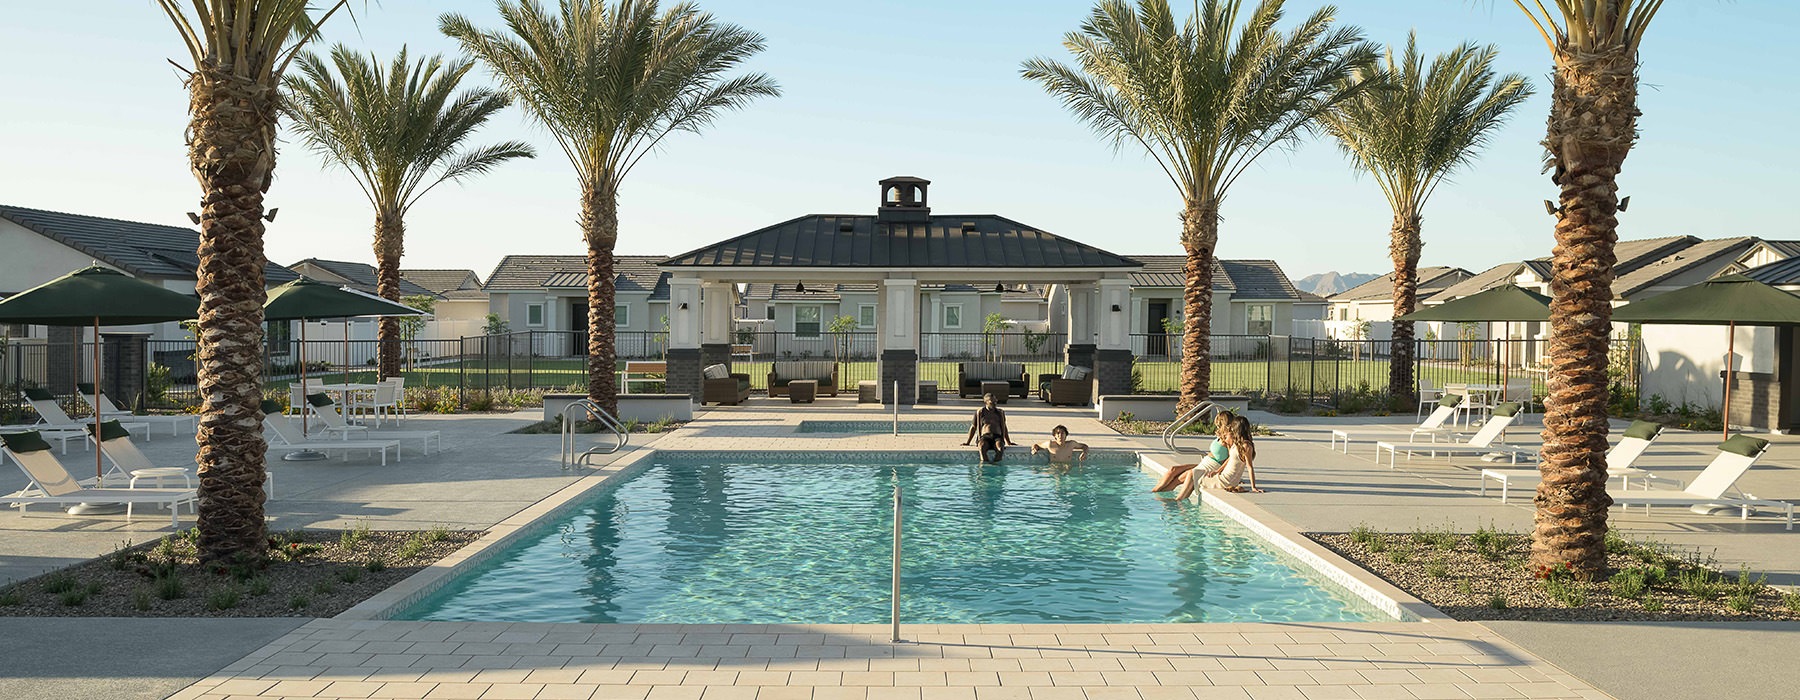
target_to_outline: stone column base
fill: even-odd
[[[700,350],[701,364],[702,368],[716,364],[722,364],[730,368],[731,362],[730,344],[702,344]]]
[[[914,350],[885,350],[881,352],[880,367],[880,379],[882,403],[892,405],[897,398],[901,405],[912,405],[916,403],[918,374],[918,353]],[[894,396],[895,382],[898,382],[899,397]]]
[[[1132,374],[1135,356],[1129,349],[1098,349],[1095,353],[1095,374],[1098,396],[1132,394]]]
[[[1068,344],[1065,349],[1065,365],[1094,369],[1096,346],[1092,344]]]
[[[102,333],[103,342],[102,349],[103,385],[99,388],[123,410],[132,410],[147,387],[147,341],[149,333]]]
[[[695,401],[699,401],[703,398],[702,361],[702,348],[670,348],[666,354],[667,369],[665,387],[665,393],[674,394],[687,394]]]

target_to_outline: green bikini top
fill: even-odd
[[[1224,464],[1229,459],[1229,451],[1225,444],[1220,440],[1215,437],[1210,446],[1210,455],[1214,461],[1220,464]]]

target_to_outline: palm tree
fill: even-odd
[[[1551,6],[1515,0],[1549,46],[1554,65],[1551,109],[1545,141],[1547,169],[1560,190],[1552,263],[1548,386],[1540,467],[1543,479],[1537,491],[1531,560],[1532,566],[1574,570],[1581,575],[1596,575],[1604,571],[1608,508],[1613,502],[1606,492],[1608,371],[1618,202],[1616,178],[1636,137],[1638,48],[1663,0],[1554,0]]]
[[[577,172],[581,194],[580,226],[587,244],[589,397],[609,410],[616,410],[613,252],[618,236],[618,193],[622,180],[672,132],[699,132],[724,111],[743,107],[756,98],[779,95],[775,81],[757,72],[728,78],[727,73],[763,49],[764,37],[735,25],[720,23],[690,3],[680,3],[660,12],[656,0],[622,0],[610,7],[602,0],[561,0],[559,14],[549,14],[537,0],[497,1],[507,31],[481,31],[460,15],[444,14],[439,28],[487,66],[530,115],[549,130]]]
[[[1410,35],[1404,54],[1397,62],[1390,49],[1384,61],[1353,78],[1379,87],[1367,90],[1323,116],[1321,123],[1358,167],[1375,178],[1392,210],[1389,249],[1393,264],[1394,318],[1415,311],[1421,241],[1422,208],[1433,192],[1451,173],[1469,164],[1514,107],[1533,94],[1523,75],[1511,74],[1497,78],[1493,71],[1496,49],[1465,44],[1437,57],[1427,69],[1416,47],[1415,37]],[[1392,324],[1389,395],[1397,401],[1414,401],[1414,324],[1397,321]]]
[[[1181,242],[1186,252],[1181,404],[1184,409],[1208,397],[1210,378],[1210,319],[1213,269],[1221,203],[1228,190],[1259,156],[1278,146],[1291,144],[1312,128],[1317,117],[1366,89],[1364,85],[1348,80],[1354,71],[1372,64],[1377,55],[1354,27],[1333,28],[1335,8],[1323,7],[1286,34],[1278,30],[1284,0],[1263,0],[1241,27],[1237,27],[1241,0],[1206,0],[1185,23],[1177,24],[1166,0],[1141,0],[1135,9],[1124,0],[1101,0],[1078,31],[1067,34],[1063,45],[1075,56],[1076,68],[1042,58],[1024,62],[1022,76],[1039,83],[1077,117],[1117,147],[1136,142],[1161,167],[1183,198]]]
[[[264,509],[265,444],[261,422],[264,279],[264,197],[274,174],[282,73],[323,22],[347,4],[340,0],[315,13],[308,0],[156,0],[180,34],[193,65],[184,78],[191,97],[187,140],[191,170],[202,188],[196,290],[201,300],[198,320],[197,381],[203,405],[197,437],[199,486],[198,545],[202,560],[264,557],[267,548]]]
[[[287,93],[283,106],[303,141],[328,162],[346,169],[375,210],[374,243],[378,295],[400,302],[400,264],[404,249],[405,215],[418,200],[438,185],[482,174],[508,159],[535,156],[531,146],[514,140],[480,148],[464,149],[461,145],[491,117],[511,103],[506,94],[483,87],[458,93],[456,88],[474,64],[464,59],[445,64],[437,55],[410,64],[404,46],[386,70],[373,56],[364,57],[339,44],[332,49],[331,58],[341,82],[322,58],[309,52],[298,59],[298,75],[289,75],[284,82]],[[388,316],[379,320],[378,371],[382,379],[400,375],[400,322]]]

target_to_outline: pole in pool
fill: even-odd
[[[894,411],[893,424],[893,435],[898,437],[899,431],[898,427],[900,407],[899,382],[895,381],[893,384]]]
[[[894,515],[892,570],[891,617],[892,622],[891,642],[902,642],[900,631],[900,601],[902,538],[902,507],[903,499],[900,484],[896,481],[893,494]]]

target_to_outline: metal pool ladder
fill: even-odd
[[[1166,428],[1161,433],[1162,442],[1169,451],[1178,454],[1201,454],[1207,450],[1181,446],[1176,443],[1175,439],[1183,430],[1224,410],[1221,406],[1209,401],[1202,401],[1180,416]]]
[[[628,434],[624,426],[610,413],[591,399],[584,398],[573,402],[563,408],[559,414],[562,430],[561,465],[563,469],[568,469],[577,464],[587,464],[592,456],[599,454],[612,454],[627,445]],[[570,419],[571,410],[582,408],[587,419],[595,420],[612,433],[615,439],[613,442],[596,445],[578,454],[576,450],[574,425],[575,421]]]

